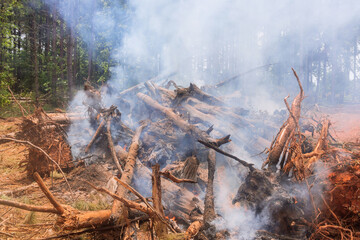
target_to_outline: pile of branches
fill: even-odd
[[[177,86],[173,81],[161,86],[149,81],[126,90],[118,94],[117,103],[105,109],[100,92],[87,83],[84,88],[87,97],[88,117],[92,129],[90,141],[81,146],[81,159],[86,162],[89,155],[106,153],[103,160],[115,166],[110,172],[115,176],[108,181],[115,183],[115,188],[109,189],[86,181],[92,188],[113,198],[112,209],[89,212],[79,211],[69,206],[60,204],[46,187],[38,174],[34,172],[34,178],[53,206],[41,207],[0,200],[0,204],[8,205],[34,211],[51,212],[58,216],[56,223],[60,229],[72,231],[85,228],[104,230],[121,228],[120,239],[142,238],[161,239],[225,239],[233,235],[232,231],[215,229],[214,220],[221,218],[216,211],[214,201],[214,180],[217,162],[246,174],[232,203],[239,204],[244,208],[253,210],[257,216],[270,219],[254,237],[258,239],[331,238],[354,239],[357,233],[354,224],[358,222],[358,201],[351,198],[347,193],[360,194],[355,189],[359,182],[358,165],[354,163],[358,156],[340,149],[331,148],[329,142],[329,120],[322,119],[316,144],[309,149],[304,147],[308,137],[301,131],[301,104],[305,96],[300,80],[293,69],[300,90],[290,106],[287,101],[288,97],[284,99],[288,112],[288,117],[271,143],[266,141],[268,134],[267,129],[274,129],[260,121],[249,120],[244,116],[244,112],[227,106],[222,99],[208,94],[193,84],[186,88]],[[246,161],[230,154],[241,145],[245,149],[254,151],[254,144],[267,143],[267,158],[261,169]],[[350,156],[351,160],[344,161],[346,153]],[[70,234],[80,234],[85,232],[81,231]],[[322,193],[317,197],[314,191]],[[318,169],[326,169],[325,174]],[[138,227],[139,221],[143,227]]]

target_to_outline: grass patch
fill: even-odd
[[[22,159],[22,155],[25,153],[18,153],[16,154],[6,154],[0,155],[0,174],[7,174],[18,173],[19,171],[19,159]]]
[[[102,200],[103,199],[98,198],[94,201],[89,201],[81,200],[77,200],[72,206],[77,209],[81,211],[94,211],[107,209],[111,206]]]

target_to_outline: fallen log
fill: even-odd
[[[141,124],[137,129],[133,137],[126,160],[125,167],[122,175],[121,176],[121,181],[122,181],[128,184],[131,184],[133,176],[134,171],[134,167],[136,162],[137,153],[139,148],[139,139],[142,131],[145,126],[145,124]],[[128,213],[125,207],[121,202],[115,201],[114,200],[113,204],[111,212],[112,212],[112,217],[116,219],[119,222],[125,221],[127,218]],[[127,189],[120,185],[119,184],[116,190],[116,194],[122,197],[124,197],[126,194]]]
[[[179,128],[193,136],[194,138],[202,140],[213,143],[217,146],[219,146],[230,141],[230,135],[227,136],[221,139],[214,139],[209,136],[206,132],[202,131],[198,128],[193,125],[190,124],[186,121],[182,119],[177,115],[174,112],[171,108],[165,107],[160,104],[156,101],[152,99],[148,96],[142,93],[137,93],[137,97],[142,100],[149,106],[164,113],[168,118],[174,122],[174,124],[178,126]]]
[[[204,224],[206,225],[211,223],[216,217],[214,199],[214,179],[216,163],[216,153],[213,149],[209,150],[207,161],[208,161],[208,180],[206,188],[206,192],[204,206],[205,204],[204,215]]]

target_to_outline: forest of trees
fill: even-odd
[[[8,90],[7,85],[16,93],[30,94],[34,102],[43,97],[49,100],[55,105],[62,103],[73,96],[76,87],[82,85],[86,79],[97,82],[103,82],[109,79],[109,45],[101,40],[101,36],[93,35],[93,46],[86,45],[79,36],[79,29],[85,27],[91,30],[91,26],[72,26],[66,24],[56,8],[59,0],[52,1],[54,5],[46,4],[40,0],[0,0],[0,41],[1,45],[0,52],[0,105],[6,104],[11,97]],[[78,1],[68,1],[68,17],[75,20],[80,17],[76,12]],[[95,0],[93,2],[95,8]]]
[[[59,0],[50,0],[45,2],[41,0],[0,0],[0,107],[6,105],[11,97],[8,90],[8,85],[16,94],[29,94],[36,104],[40,98],[46,98],[55,106],[61,106],[74,96],[75,92],[87,79],[94,83],[102,83],[111,78],[111,66],[125,64],[112,58],[110,54],[114,49],[115,43],[105,38],[97,31],[93,31],[93,21],[89,20],[94,13],[100,9],[111,7],[112,1],[100,0],[87,0],[87,11],[83,12],[79,11],[80,0],[67,1]],[[266,49],[268,63],[278,63],[269,69],[271,81],[282,86],[287,77],[289,59],[297,58],[294,65],[301,74],[306,89],[307,95],[312,96],[314,101],[335,103],[352,102],[359,102],[360,78],[359,40],[360,32],[358,26],[355,22],[352,26],[346,26],[343,32],[334,33],[337,40],[340,44],[333,44],[321,39],[322,33],[315,33],[311,36],[306,33],[295,43],[290,40],[290,34],[279,33],[280,41]],[[198,61],[199,66],[205,61],[208,68],[195,67],[203,71],[222,72],[227,69],[232,69],[232,74],[238,71],[236,61],[223,64],[225,69],[210,63],[211,58],[204,61]],[[231,53],[237,52],[231,48],[236,48],[237,44],[226,42],[222,48]],[[307,49],[304,42],[315,41],[318,47],[314,49]],[[126,14],[128,10],[125,2],[119,1],[123,8],[121,14]],[[122,31],[111,33],[118,37],[116,41],[121,42]],[[87,40],[83,40],[81,33],[86,32]],[[56,7],[62,2],[62,12]],[[159,61],[159,57],[154,57],[152,61]],[[149,78],[157,74],[149,72]],[[158,64],[150,63],[156,69]],[[137,79],[129,82],[137,82],[141,80]],[[277,54],[284,51],[283,55]],[[231,61],[230,57],[225,61]],[[64,13],[64,3],[66,9]]]

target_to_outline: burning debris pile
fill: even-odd
[[[358,235],[359,213],[360,209],[358,188],[360,181],[359,154],[340,147],[329,139],[330,120],[324,119],[317,120],[319,133],[312,128],[304,128],[308,123],[301,121],[301,103],[305,96],[299,78],[294,70],[300,91],[290,106],[285,97],[285,104],[289,114],[277,134],[271,121],[255,117],[246,110],[228,107],[222,98],[212,96],[193,84],[186,88],[177,86],[172,80],[162,86],[150,81],[119,93],[116,102],[109,107],[104,107],[103,98],[104,91],[97,90],[86,82],[84,89],[84,103],[87,109],[87,116],[82,115],[73,117],[69,136],[75,163],[79,169],[94,166],[105,166],[102,173],[109,176],[106,183],[95,183],[96,179],[80,175],[72,177],[112,198],[111,209],[95,211],[80,211],[58,202],[47,188],[38,174],[34,173],[35,179],[53,207],[42,207],[1,200],[0,204],[9,205],[28,210],[56,213],[58,217],[57,224],[63,230],[74,230],[84,228],[107,229],[106,238],[123,239],[312,239],[332,238],[355,239]],[[256,161],[244,160],[235,156],[242,152],[257,153],[267,146],[267,157],[261,169]],[[63,168],[70,154],[68,148],[56,151],[58,164]],[[222,195],[230,180],[239,187],[228,196]],[[34,148],[36,159],[47,158]],[[39,120],[33,127],[43,129],[44,124]],[[45,173],[42,167],[27,171]],[[238,214],[234,219],[228,218],[229,211]],[[312,134],[304,133],[303,129],[312,129]],[[41,166],[52,163],[41,160]],[[52,146],[42,145],[49,152]],[[55,126],[49,129],[61,131]],[[276,135],[271,143],[268,139]],[[50,139],[42,135],[40,139]],[[35,165],[29,160],[29,166]]]

